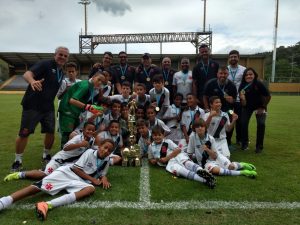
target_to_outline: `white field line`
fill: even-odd
[[[144,158],[142,160],[142,165],[140,173],[140,185],[139,190],[140,188],[140,194],[139,201],[146,204],[150,203],[150,194],[149,169],[148,160]]]
[[[176,210],[189,209],[244,209],[300,209],[300,202],[280,202],[276,203],[272,202],[253,202],[245,201],[241,202],[235,201],[188,201],[166,202],[161,201],[160,203],[150,202],[150,193],[149,170],[149,166],[147,160],[143,158],[143,166],[141,167],[140,180],[140,193],[139,202],[117,201],[92,201],[90,200],[77,202],[74,204],[65,206],[71,208],[118,208],[137,209],[141,210],[150,209],[172,209]],[[17,209],[34,209],[34,204],[17,204],[11,207]]]

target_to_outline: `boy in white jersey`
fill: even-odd
[[[216,182],[214,177],[207,171],[191,160],[186,153],[182,152],[178,146],[170,139],[164,139],[164,130],[159,126],[155,126],[152,131],[152,137],[153,141],[150,145],[148,149],[148,156],[149,162],[153,165],[158,165],[166,168],[167,171],[179,177],[184,177],[188,179],[197,181],[205,184],[212,189],[215,187]]]
[[[62,82],[58,91],[57,96],[58,99],[62,99],[63,96],[68,90],[72,85],[82,80],[78,79],[77,80],[77,76],[78,72],[76,63],[72,62],[68,62],[66,65],[66,73],[68,77],[62,80]]]
[[[232,121],[231,123],[228,114],[220,110],[222,105],[221,100],[218,96],[213,96],[209,98],[210,109],[211,108],[210,112],[206,113],[204,117],[204,119],[206,122],[208,128],[207,129],[208,134],[209,134],[215,138],[217,146],[216,145],[216,150],[220,152],[229,159],[230,157],[230,152],[228,146],[228,144],[226,138],[226,130],[227,132],[233,129],[236,120],[237,120],[238,116],[234,113],[232,111]]]
[[[112,100],[110,106],[110,111],[106,114],[104,116],[104,121],[103,121],[105,125],[105,129],[106,131],[109,125],[110,121],[115,120],[119,120],[121,115],[121,104],[122,104],[120,100],[114,99],[116,100]]]
[[[155,108],[157,114],[157,118],[161,119],[166,111],[168,107],[170,104],[170,93],[168,89],[164,87],[164,79],[162,75],[160,74],[155,74],[152,80],[153,87],[149,92],[150,97],[152,104]]]
[[[180,124],[182,112],[181,107],[183,96],[181,93],[176,93],[174,96],[174,103],[168,107],[168,108],[163,117],[163,120],[170,129],[171,130],[170,134],[165,137],[169,139],[170,139],[174,141],[174,143],[178,144],[181,139],[183,139],[183,135]]]
[[[110,158],[110,165],[115,165],[121,163],[122,159],[122,152],[124,148],[123,140],[122,136],[120,132],[120,124],[118,120],[111,120],[109,124],[108,129],[107,131],[103,131],[98,134],[96,138],[96,139],[99,144],[102,140],[106,139],[110,139],[114,142],[115,148],[113,152],[111,153]]]
[[[121,86],[122,94],[116,94],[112,96],[108,96],[109,99],[112,100],[118,100],[122,103],[125,102],[127,103],[132,100],[131,99],[135,97],[130,95],[131,91],[131,85],[128,81],[124,81],[126,82],[123,82]]]
[[[141,153],[141,157],[148,157],[148,148],[151,143],[151,132],[149,129],[149,125],[148,121],[147,121],[143,119],[138,119],[136,123],[137,129],[140,136],[138,142],[139,147],[140,145]]]
[[[141,106],[145,108],[143,109],[147,108],[150,104],[151,102],[150,98],[150,95],[146,94],[146,85],[143,83],[137,83],[135,86],[136,96],[135,98],[137,106]]]
[[[208,134],[205,121],[201,118],[198,120],[196,120],[193,126],[194,132],[190,136],[190,140],[188,146],[187,152],[190,158],[196,158],[197,163],[204,168],[210,172],[215,175],[239,176],[241,175],[253,178],[257,176],[256,170],[255,166],[249,163],[241,162],[232,162],[219,151],[216,150],[217,144],[215,140],[212,136]]]
[[[187,107],[189,108],[182,113],[181,123],[181,127],[186,143],[187,144],[189,140],[189,135],[191,134],[192,130],[192,126],[195,120],[199,118],[203,118],[204,114],[205,114],[204,110],[200,108],[197,104],[197,99],[195,95],[191,93],[187,94]]]
[[[171,133],[170,132],[170,130],[168,126],[161,120],[156,117],[156,111],[154,106],[150,105],[146,110],[146,116],[149,123],[149,129],[152,130],[152,129],[155,125],[159,125],[160,126],[164,129],[167,134]]]
[[[36,194],[42,191],[51,195],[55,195],[59,192],[63,190],[67,191],[69,193],[46,202],[38,202],[36,205],[36,210],[38,218],[42,220],[46,219],[48,210],[60,206],[73,203],[78,200],[88,196],[94,193],[95,189],[94,185],[98,186],[102,185],[105,190],[111,187],[106,175],[108,171],[109,164],[108,162],[110,153],[114,150],[114,143],[110,140],[104,140],[99,146],[98,150],[88,149],[74,165],[64,166],[60,167],[51,174],[40,181],[33,184],[11,194],[11,195],[0,198],[0,211],[8,207],[17,201],[29,196]]]
[[[36,170],[16,172],[8,175],[4,178],[4,181],[7,181],[21,179],[35,179],[37,180],[42,179],[46,176],[50,174],[59,167],[68,164],[75,163],[80,157],[88,148],[95,147],[94,144],[95,139],[93,136],[95,132],[95,125],[92,123],[85,123],[82,133],[75,136],[65,144],[63,149],[55,154],[47,165],[44,171],[40,170]]]

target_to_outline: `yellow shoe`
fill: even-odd
[[[46,220],[48,209],[48,204],[45,202],[39,202],[37,203],[36,204],[36,211],[38,219],[42,220]]]
[[[20,179],[19,172],[15,172],[13,173],[12,173],[6,176],[4,179],[5,182],[13,180],[17,180]]]

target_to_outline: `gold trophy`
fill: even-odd
[[[128,119],[128,129],[130,134],[129,137],[129,144],[130,144],[129,148],[125,147],[122,153],[122,166],[141,166],[141,152],[140,147],[136,142],[136,133],[137,135],[136,122],[135,113],[137,106],[136,107],[136,102],[137,101],[133,100],[128,103],[129,108]]]

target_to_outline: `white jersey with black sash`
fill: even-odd
[[[190,109],[190,108],[182,113],[181,124],[182,126],[183,124],[186,128],[188,135],[190,135],[192,131],[192,128],[194,121],[200,118],[203,118],[205,113],[205,111],[198,106],[196,106],[195,109]]]
[[[175,149],[179,147],[173,142],[174,141],[168,139],[164,139],[161,144],[157,144],[154,142],[151,143],[148,148],[148,159],[158,159],[163,158],[171,154],[174,150]],[[164,164],[159,162],[158,163],[159,166],[164,166],[164,167],[168,164]]]
[[[205,136],[202,140],[197,133],[193,132],[192,133],[189,138],[189,142],[188,144],[187,151],[188,155],[195,155],[198,164],[204,168],[204,166],[206,162],[209,158],[208,154],[203,150],[204,145],[206,145],[211,149],[215,151],[216,151],[216,144],[215,140],[211,135],[207,134]]]
[[[98,177],[106,176],[109,166],[109,157],[103,158],[105,159],[100,159],[98,156],[98,150],[88,149],[73,166],[78,168],[82,170],[87,174],[95,178],[100,178]],[[86,182],[90,183],[89,181]]]
[[[208,134],[209,134],[218,140],[225,139],[226,137],[226,126],[230,126],[230,122],[228,114],[224,112],[220,111],[219,115],[212,117],[211,121],[207,130]],[[210,113],[209,112],[204,115],[204,120],[206,121],[209,116]]]

